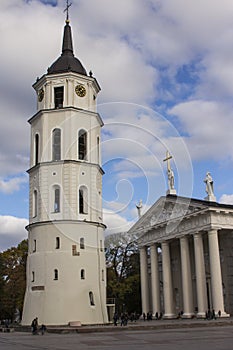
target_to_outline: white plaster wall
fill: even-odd
[[[33,253],[31,245],[28,260],[28,282],[22,324],[31,324],[32,319],[37,316],[40,323],[44,322],[48,325],[68,324],[71,321],[80,321],[84,324],[101,323],[107,322],[106,301],[106,275],[102,281],[102,270],[105,270],[105,264],[104,249],[100,250],[100,239],[103,243],[103,228],[83,223],[72,222],[68,224],[64,222],[55,224],[39,225],[32,226],[29,231],[30,241],[36,240],[37,251]],[[95,306],[90,306],[89,295],[90,290],[94,293]],[[81,237],[85,237],[85,249],[80,249],[79,243]],[[75,243],[77,247],[77,251],[80,255],[72,256],[72,247]],[[44,286],[44,291],[32,291],[32,286]],[[58,269],[59,273],[59,279],[54,281],[54,269]],[[85,280],[80,279],[80,272],[82,268],[85,269]],[[60,249],[56,249],[56,237],[60,237]],[[30,278],[33,270],[35,273],[35,280],[33,283]],[[42,305],[46,305],[45,309]]]

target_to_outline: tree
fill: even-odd
[[[13,247],[1,253],[0,254],[0,261],[1,265],[0,272],[0,303],[1,319],[9,319],[13,320],[17,309],[22,316],[24,295],[26,286],[26,264],[28,248],[28,244],[27,240],[23,240],[17,247]]]
[[[135,237],[126,233],[120,233],[109,236],[107,236],[105,240],[107,271],[107,298],[115,298],[116,306],[116,311],[119,313],[126,311],[129,313],[134,312],[141,313],[140,306],[141,304],[140,299],[140,284],[139,253]]]

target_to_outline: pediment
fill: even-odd
[[[145,231],[145,229],[155,227],[166,225],[170,222],[176,220],[182,221],[183,218],[194,214],[204,210],[208,209],[208,205],[203,201],[196,201],[192,199],[183,197],[173,196],[169,196],[165,197],[161,197],[152,206],[138,221],[128,232],[134,233],[138,233]]]

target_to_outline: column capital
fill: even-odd
[[[156,248],[157,247],[157,243],[151,243],[149,247],[152,248]]]
[[[219,229],[219,228],[212,227],[207,231],[208,233],[208,235],[214,234],[218,233]]]

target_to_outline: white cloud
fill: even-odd
[[[190,153],[193,159],[216,159],[214,160],[223,159],[229,157],[233,158],[233,145],[231,141],[233,126],[232,122],[233,114],[231,106],[213,101],[195,100],[181,103],[172,108],[169,113],[177,116],[179,120],[184,133],[188,133],[188,137],[184,137]]]
[[[12,216],[0,216],[0,251],[4,251],[12,246],[17,246],[22,240],[27,238],[27,231],[25,230],[25,226],[28,225],[28,220],[23,218],[20,218]]]
[[[229,204],[233,205],[233,194],[223,194],[219,200],[219,202],[225,204]]]
[[[5,194],[10,194],[14,192],[19,190],[21,185],[28,182],[28,178],[25,176],[20,177],[12,178],[8,180],[0,179],[0,192],[7,193]]]
[[[118,214],[114,211],[109,211],[111,210],[104,209],[103,212],[103,216],[104,222],[107,227],[106,232],[105,230],[105,235],[108,235],[120,232],[124,232],[128,231],[131,226],[132,226],[132,222],[126,221],[128,220]]]

